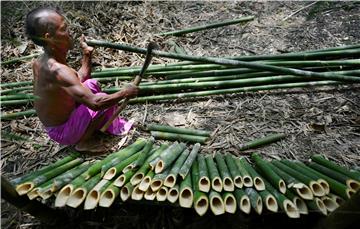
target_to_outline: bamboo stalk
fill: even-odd
[[[114,185],[114,183],[112,183],[101,195],[100,197],[99,204],[100,207],[110,207],[113,203],[115,199],[119,194],[120,192],[120,188]]]
[[[311,209],[313,211],[320,213],[325,216],[328,215],[327,209],[323,202],[320,198],[316,197],[312,200],[306,200],[306,203],[309,209]]]
[[[233,159],[235,162],[242,178],[243,178],[243,183],[244,187],[252,187],[253,185],[253,180],[249,173],[245,168],[240,161],[240,158],[237,158],[233,157]]]
[[[177,183],[176,185],[169,189],[168,193],[167,194],[167,199],[170,203],[174,203],[178,200],[179,196],[179,186]]]
[[[0,101],[14,100],[28,99],[29,100],[37,98],[39,98],[31,94],[15,94],[13,95],[4,95],[0,96]]]
[[[146,192],[149,188],[153,177],[154,177],[155,173],[155,172],[150,170],[142,180],[139,185],[139,189],[142,191]]]
[[[267,190],[262,190],[264,191],[260,191],[259,194],[261,197],[262,198],[262,202],[266,204],[265,205],[268,210],[272,212],[278,212],[278,204],[275,197]]]
[[[286,135],[281,133],[275,133],[277,134],[272,134],[264,137],[262,138],[256,139],[254,140],[241,145],[237,148],[240,150],[244,150],[256,148],[263,145],[270,144],[274,142],[278,141],[286,137]]]
[[[293,191],[288,189],[285,194],[285,196],[291,200],[294,204],[298,210],[300,214],[308,215],[308,209],[306,204],[304,200],[299,196],[296,195],[292,192]]]
[[[222,180],[223,187],[224,191],[229,192],[230,192],[234,191],[235,185],[234,187],[234,183],[232,179],[229,171],[224,159],[223,155],[219,153],[215,153],[215,158],[219,173],[220,173]]]
[[[129,181],[126,185],[121,188],[120,193],[121,200],[124,202],[130,198],[133,191],[134,187]]]
[[[160,173],[168,168],[177,158],[181,153],[185,150],[186,146],[184,143],[180,143],[170,151],[171,150],[166,150],[162,153],[160,155],[160,160],[156,163],[155,170],[155,174]]]
[[[100,182],[101,178],[100,174],[98,174],[92,177],[83,184],[71,192],[70,196],[67,198],[66,205],[71,207],[76,208],[81,205],[81,204],[85,199],[90,190],[91,190]]]
[[[32,54],[25,56],[23,56],[7,60],[1,62],[1,64],[2,66],[12,64],[23,61],[34,58],[35,57],[37,57],[41,55],[43,53],[34,53],[36,54]]]
[[[263,205],[262,200],[260,196],[256,190],[252,188],[247,187],[246,189],[245,187],[245,193],[249,196],[251,205],[253,209],[254,209],[257,214],[261,215],[263,209]]]
[[[360,172],[355,170],[351,171],[348,169],[344,167],[338,165],[328,160],[322,156],[320,155],[314,155],[310,158],[314,161],[320,164],[336,171],[342,173],[347,176],[357,181],[360,181]]]
[[[185,29],[177,30],[176,31],[164,32],[157,34],[160,36],[167,36],[171,35],[176,36],[183,35],[188,33],[197,32],[202,30],[206,30],[214,28],[216,28],[229,25],[236,24],[253,20],[254,18],[254,16],[246,16],[248,17],[243,17],[235,19],[227,20],[219,22],[209,24],[205,25],[197,26]]]
[[[192,150],[189,155],[186,159],[185,161],[182,165],[179,171],[179,174],[182,179],[186,179],[185,178],[189,172],[191,167],[193,164],[200,149],[200,145],[201,144],[197,143],[193,146]]]
[[[28,198],[31,200],[32,200],[39,196],[43,199],[48,199],[52,194],[51,190],[51,186],[53,181],[53,179],[51,179],[41,185],[32,189],[32,190],[27,193]]]
[[[249,214],[251,210],[251,205],[249,197],[246,194],[243,190],[243,189],[236,188],[234,192],[234,195],[236,199],[237,203],[238,206],[241,211],[247,214]]]
[[[236,188],[242,188],[243,186],[243,180],[237,166],[232,157],[230,154],[226,153],[225,156],[225,160],[230,173],[233,181]]]
[[[331,198],[327,196],[323,196],[322,198],[321,196],[321,199],[324,204],[326,208],[329,213],[332,212],[338,208],[339,206],[336,202],[336,201]]]
[[[154,200],[156,197],[156,192],[153,192],[151,188],[148,188],[145,193],[144,195],[144,199],[149,200]]]
[[[220,194],[217,192],[213,190],[211,190],[209,194],[210,206],[210,208],[214,215],[221,215],[225,213],[225,208],[224,203],[222,199]]]
[[[204,144],[206,142],[207,138],[207,137],[193,135],[179,134],[167,132],[153,131],[151,131],[151,135],[157,139],[167,140],[172,141],[181,141],[195,143],[200,143]]]
[[[1,113],[0,119],[3,120],[10,120],[15,119],[19,117],[29,117],[35,115],[36,115],[36,111],[33,109],[31,109],[29,110],[17,112],[7,113]]]
[[[182,128],[169,126],[165,125],[153,124],[147,124],[146,127],[147,130],[152,131],[168,132],[173,133],[183,134],[192,135],[196,135],[201,136],[210,137],[211,132],[210,131],[202,130],[187,128]]]
[[[77,158],[73,160],[57,167],[36,177],[30,180],[23,183],[17,185],[16,187],[16,191],[17,191],[19,195],[25,195],[35,187],[40,185],[44,183],[50,179],[65,172],[65,171],[74,167],[83,162],[83,159],[79,158]]]
[[[136,160],[140,154],[140,152],[137,152],[128,158],[124,160],[118,164],[114,166],[107,170],[103,177],[104,179],[109,180],[110,180],[120,174],[123,169],[130,164]]]
[[[162,172],[163,173],[155,174],[151,182],[150,187],[154,193],[155,192],[158,191],[161,187],[162,186],[165,179],[170,170],[169,167],[168,169]]]
[[[134,200],[142,200],[144,196],[144,192],[139,189],[139,185],[136,185],[133,189],[131,195],[131,199]]]
[[[324,195],[323,196],[328,194],[330,192],[330,188],[329,185],[324,179],[320,178],[313,173],[308,171],[307,169],[301,166],[296,163],[292,163],[291,161],[287,160],[281,160],[281,162],[282,162],[288,166],[295,169],[296,170],[302,173],[316,181],[322,187],[324,191]]]
[[[205,155],[205,159],[208,170],[209,175],[211,182],[211,188],[217,192],[221,192],[223,188],[222,179],[221,181],[220,175],[217,168],[215,163],[211,155],[207,155],[206,157]]]
[[[277,187],[277,188],[280,192],[284,194],[286,191],[286,185],[283,179],[274,171],[271,168],[266,161],[261,158],[258,154],[253,153],[251,156],[251,157],[254,161],[256,164],[257,168],[259,168],[262,172],[262,173],[273,186]]]
[[[265,190],[265,185],[263,180],[259,174],[255,171],[247,161],[245,158],[240,158],[239,160],[241,165],[242,165],[250,175],[253,181],[254,186],[257,191],[260,191]]]
[[[209,177],[208,170],[206,163],[205,158],[203,154],[198,154],[197,159],[198,164],[199,168],[199,182],[198,180],[199,191],[201,191],[207,193],[210,191],[211,185]]]
[[[156,196],[156,200],[160,202],[162,202],[166,200],[168,195],[168,187],[163,186],[157,191]]]
[[[313,194],[310,188],[306,185],[288,174],[282,170],[278,168],[271,163],[268,163],[268,164],[272,170],[276,172],[280,177],[284,179],[287,185],[287,188],[290,189],[294,190],[302,199],[306,199],[309,200],[313,199]]]
[[[152,137],[151,137],[141,152],[140,156],[137,159],[133,164],[134,164],[134,168],[141,167],[145,162],[151,154],[151,150],[155,141],[156,140]]]
[[[206,194],[200,191],[199,186],[199,177],[200,179],[199,165],[196,161],[194,164],[193,162],[191,169],[192,187],[194,195],[193,196],[193,200],[194,208],[198,215],[202,216],[203,215],[207,212],[209,206],[209,202],[208,198]]]
[[[179,201],[179,205],[182,207],[187,208],[191,208],[191,207],[193,203],[193,194],[192,185],[191,174],[188,174],[185,178],[180,184]]]
[[[84,205],[84,210],[88,210],[96,208],[97,204],[98,205],[100,198],[101,195],[112,182],[108,180],[102,180],[87,194]]]
[[[235,196],[230,192],[225,192],[222,194],[222,198],[224,203],[225,212],[233,214],[236,212],[237,204]]]
[[[172,152],[173,150],[177,150],[178,147],[179,149],[179,144],[178,142],[174,142],[173,144],[168,147],[165,148],[167,149],[160,151],[162,152],[158,152],[156,156],[152,155],[150,159],[149,157],[149,162],[151,169],[151,170],[155,170],[155,167],[157,163],[158,163],[161,158],[160,159],[160,155],[164,153],[169,154],[166,152]]]
[[[124,186],[123,185],[129,182],[131,178],[135,173],[137,171],[133,170],[130,170],[116,178],[114,182],[114,185],[120,188]]]
[[[187,149],[185,149],[176,160],[172,167],[171,168],[169,173],[165,179],[164,181],[164,185],[167,187],[172,188],[176,184],[177,178],[178,175],[181,167],[184,163],[190,153],[191,152]]]
[[[134,184],[134,186],[140,183],[145,176],[150,170],[150,165],[148,163],[144,163],[135,174],[131,177],[130,181],[133,186]]]

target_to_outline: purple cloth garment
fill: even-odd
[[[44,127],[50,138],[61,144],[66,145],[70,145],[78,143],[78,142],[84,134],[87,128],[91,122],[93,120],[102,114],[105,116],[103,123],[98,127],[101,128],[112,115],[116,110],[117,106],[113,106],[105,110],[99,111],[94,111],[82,104],[80,104],[72,113],[67,121],[63,124],[59,126],[53,127]],[[126,134],[132,127],[132,123],[125,120],[119,117],[117,117],[108,128],[107,132],[111,134],[116,135]],[[106,94],[102,93],[97,81],[93,79],[89,79],[85,81],[84,80],[83,85],[91,90],[95,94]]]

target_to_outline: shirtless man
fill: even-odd
[[[66,56],[68,51],[73,45],[71,37],[69,33],[67,24],[62,15],[55,10],[47,8],[40,8],[32,11],[27,15],[26,22],[26,32],[29,38],[36,44],[42,46],[44,50],[44,54],[34,61],[33,65],[34,83],[34,95],[39,97],[34,103],[37,114],[40,120],[44,125],[49,137],[61,144],[66,145],[75,145],[75,149],[79,151],[90,152],[100,152],[105,150],[99,144],[99,140],[94,137],[94,132],[100,129],[116,110],[116,105],[121,99],[135,97],[138,92],[138,88],[130,85],[124,89],[116,93],[109,95],[100,92],[100,88],[96,80],[90,79],[91,67],[91,58],[93,47],[88,46],[83,35],[80,39],[80,46],[83,52],[82,66],[78,72],[68,66],[66,62]],[[131,124],[118,117],[108,128],[107,132],[117,135],[126,132],[131,128]]]

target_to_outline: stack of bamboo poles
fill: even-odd
[[[154,138],[147,139],[139,139],[129,146],[108,156],[102,160],[89,163],[82,160],[75,153],[55,163],[23,177],[11,180],[19,195],[26,195],[31,199],[39,197],[46,200],[55,195],[55,207],[69,206],[75,208],[93,209],[98,206],[109,207],[116,201],[126,201],[130,200],[141,201],[154,201],[178,205],[185,208],[193,208],[201,216],[205,214],[210,210],[214,215],[220,215],[226,213],[235,213],[239,210],[247,214],[253,211],[260,215],[266,209],[271,212],[283,211],[291,218],[299,218],[301,214],[308,214],[311,210],[326,215],[333,211],[345,200],[360,189],[360,172],[340,166],[319,155],[313,155],[310,162],[306,164],[298,161],[282,160],[267,161],[255,153],[251,155],[253,166],[243,157],[236,157],[227,153],[203,154],[199,143],[189,146],[183,143],[176,142],[156,146]]]
[[[191,56],[186,54],[172,53],[154,50],[154,54],[161,57],[184,60],[176,63],[166,64],[150,65],[145,74],[148,78],[140,86],[140,95],[129,102],[133,103],[141,103],[216,95],[281,89],[326,86],[360,82],[360,45],[345,46],[311,51],[290,53],[275,55],[263,55],[228,57],[223,58]],[[2,106],[16,106],[30,104],[35,98],[32,93],[31,82],[1,83],[1,100]],[[112,93],[121,89],[113,86],[119,81],[127,82],[140,72],[141,66],[132,67],[110,68],[93,72],[92,77],[102,82],[110,82],[103,90],[108,93]],[[116,44],[103,41],[88,41],[88,45],[99,46],[146,54],[146,49],[138,48],[123,44]],[[9,119],[20,116],[27,116],[36,114],[34,110],[27,110],[22,112],[2,114],[2,119]]]

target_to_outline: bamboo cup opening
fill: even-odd
[[[193,200],[193,195],[192,191],[188,188],[185,188],[180,192],[179,203],[181,207],[190,208],[192,204]]]
[[[199,190],[204,192],[208,192],[210,189],[211,188],[210,181],[207,177],[203,177],[199,179]]]
[[[184,189],[181,193],[181,197],[185,199],[187,199],[191,197],[192,195],[191,196],[191,191],[188,189]]]
[[[149,176],[145,177],[140,183],[139,188],[140,190],[145,192],[146,191],[147,191],[150,185],[151,179]]]
[[[225,177],[223,182],[224,186],[224,190],[227,191],[234,191],[234,184],[232,180],[230,178],[226,177],[226,179]]]
[[[120,196],[123,201],[125,201],[130,197],[130,193],[128,188],[125,186],[121,189]]]
[[[251,206],[250,201],[248,197],[242,197],[242,199],[240,201],[240,209],[245,213],[249,214],[251,210]]]
[[[260,215],[262,213],[263,205],[261,198],[259,197],[256,202],[256,212]]]
[[[313,194],[310,188],[309,187],[304,185],[305,186],[300,187],[302,188],[297,188],[295,189],[299,196],[304,199],[307,200],[312,200],[313,198]]]
[[[147,190],[144,195],[144,198],[147,200],[154,200],[156,196],[156,193],[151,190],[152,189],[147,189]]]
[[[346,189],[346,191],[348,198],[349,198],[356,193],[353,189]]]
[[[131,178],[131,184],[134,185],[138,185],[136,184],[140,183],[144,176],[144,174],[140,173],[139,173],[135,175]]]
[[[293,201],[295,205],[299,211],[300,214],[308,214],[308,209],[306,203],[301,199],[297,197],[295,197]]]
[[[314,195],[320,197],[325,195],[325,191],[324,190],[320,184],[314,181],[313,181],[311,182],[310,182],[309,186],[312,191]]]
[[[99,191],[95,190],[91,190],[87,197],[85,201],[84,208],[86,210],[90,209],[94,209],[98,203],[100,197],[99,196]]]
[[[156,192],[156,197],[157,201],[165,201],[167,197],[167,193],[168,191],[166,187],[161,187],[157,193]]]
[[[348,179],[346,182],[348,187],[356,191],[358,191],[360,188],[360,182],[354,181],[356,180]]]
[[[111,168],[107,171],[106,172],[104,176],[104,179],[110,180],[111,179],[115,176],[116,172],[117,169],[113,167]]]
[[[284,194],[286,193],[286,188],[287,190],[285,182],[282,180],[280,180],[279,183],[279,191]]]
[[[322,201],[324,204],[327,210],[330,212],[334,211],[338,206],[339,208],[339,205],[332,199],[328,197],[324,197],[323,196]]]
[[[75,208],[81,204],[85,197],[86,193],[83,189],[80,188],[75,190],[74,191],[70,196],[65,204],[71,207]]]
[[[156,180],[152,182],[150,186],[153,192],[154,191],[155,192],[156,191],[160,188],[163,182],[160,180]]]
[[[323,215],[327,215],[327,209],[325,205],[321,199],[317,198],[316,197],[315,202],[318,207],[318,208]]]
[[[216,197],[214,197],[211,199],[211,203],[210,206],[212,211],[214,215],[219,215],[225,213],[225,210],[223,202],[220,198]]]
[[[243,180],[241,176],[236,176],[234,179],[234,185],[238,188],[242,188],[243,186]]]
[[[178,194],[178,190],[174,189],[171,189],[169,193],[169,196],[175,197],[178,196],[179,192]]]
[[[217,177],[213,179],[212,186],[215,191],[220,192],[221,192],[222,188],[222,182],[220,178],[218,177]]]
[[[295,205],[289,200],[284,200],[283,205],[284,208],[286,213],[287,214],[289,218],[299,218],[300,216],[299,212]]]
[[[266,205],[268,209],[269,210],[273,212],[277,212],[278,210],[278,206],[277,202],[273,196],[268,196],[266,199]]]
[[[318,179],[317,181],[321,186],[323,189],[325,193],[325,195],[329,194],[330,193],[330,189],[329,185],[326,181],[322,179]]]
[[[254,180],[254,185],[256,189],[256,190],[260,191],[265,190],[265,184],[263,180],[259,177],[255,177]]]
[[[133,166],[135,165],[131,164],[127,166],[121,171],[124,173],[125,173],[133,169],[135,167]]]
[[[32,200],[39,196],[39,191],[38,193],[39,189],[37,188],[32,189],[29,193],[28,191],[27,195],[30,200]]]
[[[165,180],[164,182],[164,186],[165,185],[169,187],[173,187],[175,185],[176,179],[175,181],[175,176],[171,174],[172,175],[168,175]]]
[[[99,203],[99,206],[104,207],[109,207],[113,202],[115,197],[113,192],[110,190],[105,191],[102,195],[101,195]]]
[[[236,201],[233,197],[229,196],[226,199],[225,197],[224,203],[226,212],[233,213],[235,213],[236,209]]]
[[[28,182],[21,184],[16,187],[16,190],[17,192],[20,196],[23,195],[27,194],[29,191],[33,189],[34,185],[32,182]]]
[[[164,162],[161,160],[159,160],[156,165],[155,168],[155,173],[159,173],[163,171],[164,167]]]
[[[136,186],[133,190],[132,195],[131,193],[131,198],[134,200],[141,200],[143,198],[144,192],[139,189],[139,186]]]
[[[58,194],[55,200],[55,206],[57,207],[61,207],[65,206],[68,199],[73,189],[73,186],[71,185],[67,185],[61,189]]]
[[[44,192],[39,193],[39,194],[41,197],[41,198],[45,200],[51,197],[53,193],[52,192],[50,189],[48,190],[47,190]]]
[[[124,185],[125,181],[125,177],[126,176],[122,175],[120,176],[114,181],[114,185],[118,187],[122,187]]]
[[[168,193],[168,198],[169,202],[173,203],[176,202],[177,198],[178,200],[179,193],[177,189],[170,189]]]
[[[202,197],[196,202],[195,207],[195,209],[197,213],[201,216],[205,214],[207,212],[208,206],[208,200],[206,198]]]
[[[244,186],[247,187],[252,187],[253,185],[253,181],[251,177],[249,176],[244,176],[243,178]]]

